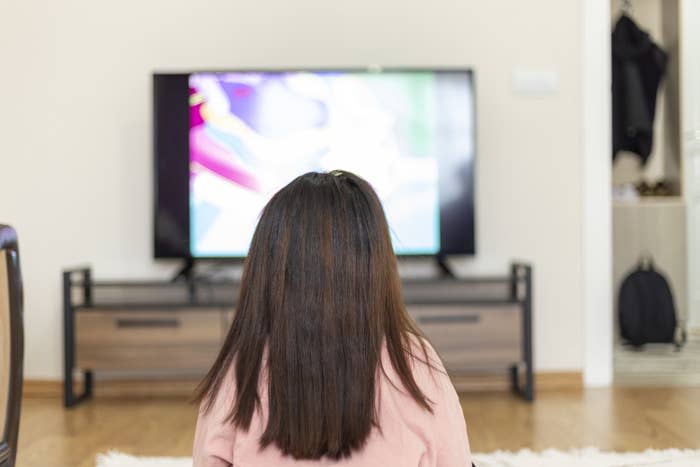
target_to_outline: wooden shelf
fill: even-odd
[[[634,200],[625,200],[613,199],[613,207],[627,207],[650,206],[668,205],[675,206],[680,206],[685,205],[685,198],[681,196],[649,196],[645,197],[640,197]]]

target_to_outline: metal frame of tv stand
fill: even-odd
[[[90,267],[63,270],[64,360],[64,407],[69,408],[91,397],[93,392],[94,380],[93,370],[81,368],[83,383],[83,391],[77,395],[75,389],[74,374],[76,369],[75,364],[75,309],[88,309],[98,307],[102,310],[115,309],[123,310],[131,308],[135,309],[172,310],[181,307],[194,308],[235,307],[235,303],[218,303],[196,300],[196,294],[192,292],[198,287],[209,287],[213,285],[224,285],[224,282],[212,282],[198,281],[173,283],[168,281],[147,281],[131,282],[93,281]],[[487,277],[428,279],[420,282],[424,283],[453,281],[461,283],[478,284],[500,283],[509,285],[509,297],[502,299],[461,299],[456,301],[428,300],[406,300],[407,305],[432,304],[436,305],[447,304],[481,305],[518,304],[522,307],[522,358],[520,362],[515,362],[509,369],[511,389],[528,401],[534,400],[534,389],[532,327],[532,308],[533,274],[531,265],[524,263],[511,263],[508,277]],[[153,304],[147,305],[132,303],[120,305],[112,304],[101,306],[93,302],[93,287],[142,287],[146,286],[171,287],[183,287],[187,285],[189,301],[178,304]],[[80,286],[83,298],[82,303],[73,303],[73,289]],[[521,364],[524,368],[521,379]],[[418,282],[415,278],[407,282]]]

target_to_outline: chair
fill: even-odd
[[[0,467],[14,467],[16,457],[22,387],[23,365],[23,333],[22,312],[23,300],[18,248],[16,233],[12,227],[0,224],[0,423]]]

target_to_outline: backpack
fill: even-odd
[[[679,348],[685,341],[685,336],[683,332],[679,333],[681,337],[677,339],[678,322],[671,289],[664,275],[655,269],[651,259],[641,260],[636,269],[629,274],[622,282],[619,292],[618,311],[621,336],[630,344],[637,347],[649,343],[674,343]]]

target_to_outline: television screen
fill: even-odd
[[[262,209],[275,192],[299,175],[311,171],[347,170],[362,176],[375,188],[385,209],[397,255],[474,254],[473,168],[475,149],[475,123],[472,75],[469,71],[416,70],[412,71],[336,71],[197,72],[173,75],[155,75],[155,118],[156,180],[155,251],[157,257],[227,258],[245,256]]]

